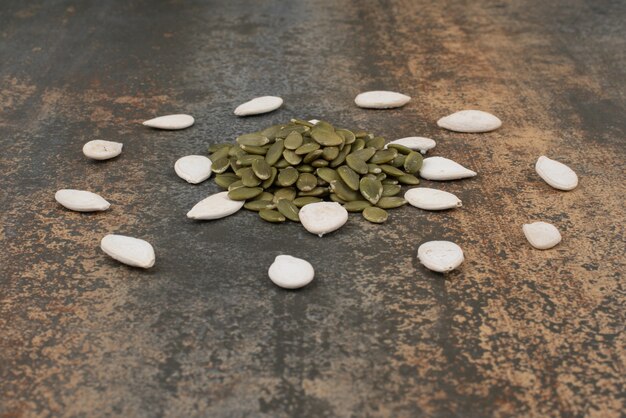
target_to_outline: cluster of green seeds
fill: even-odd
[[[258,212],[261,218],[269,222],[299,221],[299,209],[307,204],[329,200],[342,204],[348,212],[362,212],[364,218],[373,223],[384,223],[388,217],[386,210],[399,207],[407,203],[404,198],[397,196],[401,190],[401,185],[418,185],[420,180],[415,176],[421,167],[423,159],[420,153],[400,145],[390,144],[385,149],[385,138],[361,130],[353,131],[336,127],[324,121],[313,123],[293,118],[289,123],[271,126],[261,131],[238,136],[236,144],[224,143],[209,146],[209,152],[216,183],[221,187],[228,190],[228,197],[233,200],[246,201],[244,208]]]

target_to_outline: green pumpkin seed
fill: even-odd
[[[377,151],[373,148],[363,148],[352,153],[354,156],[359,158],[366,162],[370,160],[374,155]]]
[[[259,211],[259,216],[264,220],[268,222],[275,223],[277,223],[284,222],[286,219],[281,213],[275,210],[271,209],[263,209]]]
[[[302,134],[296,131],[293,131],[285,138],[284,143],[284,147],[287,149],[291,150],[295,150],[302,145],[303,141],[303,139]]]
[[[291,167],[290,163],[286,160],[283,158],[282,158],[273,166],[279,169],[283,169],[286,168]]]
[[[338,197],[335,193],[331,193],[329,196],[330,200],[334,202],[339,203],[343,205],[347,203],[346,201]]]
[[[209,156],[209,158],[213,163],[218,160],[224,158],[228,157],[231,147],[226,147],[217,150]],[[232,147],[232,148],[236,148],[235,147]],[[237,148],[239,148],[240,147],[236,147]]]
[[[317,176],[329,183],[334,180],[340,179],[340,178],[336,170],[330,168],[324,167],[320,168],[319,167],[316,171]]]
[[[316,150],[310,152],[304,156],[303,161],[305,164],[313,163],[312,162],[317,159],[321,156],[323,152],[320,148]]]
[[[284,187],[293,185],[297,180],[299,176],[298,172],[295,168],[291,167],[287,167],[279,172],[277,179],[277,184]]]
[[[269,148],[265,156],[266,162],[271,166],[275,165],[281,158],[284,148],[284,141],[281,139],[279,139]]]
[[[224,157],[217,160],[212,163],[211,169],[214,173],[219,174],[224,173],[230,166],[230,160],[226,157]]]
[[[378,150],[382,150],[384,147],[385,143],[385,139],[382,137],[375,137],[371,139],[368,139],[365,141],[366,147],[370,147],[374,148]]]
[[[351,152],[352,146],[353,145],[345,145],[343,149],[341,149],[338,155],[335,159],[331,161],[330,166],[334,168],[339,166],[343,164],[345,161],[346,156]]]
[[[334,130],[330,130],[326,129],[318,123],[311,131],[311,137],[318,143],[323,146],[337,146],[341,145],[344,141],[342,137],[336,134]]]
[[[251,200],[264,200],[273,201],[274,195],[271,193],[267,192],[263,192]]]
[[[263,159],[259,159],[252,162],[252,169],[254,173],[259,179],[264,180],[268,179],[271,175],[272,171],[272,167]]]
[[[236,138],[236,142],[241,145],[250,146],[262,146],[270,142],[269,138],[257,132],[257,133],[244,134]]]
[[[228,152],[228,156],[233,157],[238,157],[242,155],[244,155],[247,153],[239,146],[234,146],[230,148]]]
[[[384,209],[390,209],[399,207],[405,205],[407,202],[404,198],[400,197],[381,197],[379,201],[377,202],[376,206],[377,206]]]
[[[387,175],[384,173],[380,173],[375,175],[376,180],[381,181],[381,182],[387,178]]]
[[[352,145],[353,152],[356,151],[358,151],[365,148],[365,143],[364,139],[358,137]]]
[[[292,123],[309,127],[310,128],[311,128],[315,125],[305,120],[294,118],[293,118],[289,121]]]
[[[298,214],[300,209],[290,201],[286,199],[282,199],[277,202],[276,207],[280,213],[288,219],[295,222],[299,222],[299,218]]]
[[[369,137],[370,134],[367,132],[363,130],[356,130],[358,131],[354,131],[355,137],[358,138],[365,138]]]
[[[209,146],[208,148],[208,152],[211,154],[223,148],[229,148],[233,145],[232,144],[226,143],[217,143],[219,144],[214,144]]]
[[[254,155],[246,154],[245,155],[241,155],[236,161],[238,166],[244,167],[251,166],[254,161],[256,160],[260,160],[264,159],[263,156],[258,155]]]
[[[297,198],[293,200],[293,204],[300,208],[308,204],[322,202],[323,200],[317,197],[307,196],[303,197],[297,197]]]
[[[254,211],[258,211],[266,209],[273,209],[277,206],[271,201],[265,200],[251,200],[253,201],[249,201],[244,204],[244,208]]]
[[[356,138],[355,134],[351,131],[346,129],[338,129],[337,128],[336,133],[343,138],[345,144],[351,144],[355,142]]]
[[[359,174],[364,175],[368,173],[368,167],[366,162],[362,159],[358,157],[353,154],[349,154],[346,158],[346,162],[349,167],[353,170]]]
[[[295,199],[297,193],[295,188],[291,187],[284,187],[282,188],[278,188],[274,193],[274,197],[272,201],[277,202],[281,200],[287,200],[291,201]]]
[[[382,198],[383,197],[388,197],[397,195],[401,191],[401,187],[399,185],[387,184],[383,184]]]
[[[362,196],[368,201],[373,204],[376,204],[382,196],[383,186],[381,182],[377,180],[365,177],[360,180],[360,185],[359,189]]]
[[[238,174],[241,178],[243,185],[247,187],[255,187],[261,184],[262,180],[257,177],[251,167],[242,168]]]
[[[287,149],[286,148],[283,152],[283,157],[289,164],[294,165],[298,165],[302,161],[302,157],[299,155],[297,155],[294,151]]]
[[[349,212],[361,212],[366,208],[371,207],[371,203],[367,201],[363,200],[357,200],[355,201],[347,202],[343,205],[345,209]]]
[[[399,154],[388,164],[390,165],[397,168],[403,169],[406,158],[406,155]]]
[[[421,154],[413,151],[406,156],[404,163],[404,168],[406,172],[410,174],[414,174],[418,172],[422,166],[423,158]]]
[[[383,185],[396,185],[400,182],[395,178],[389,178],[381,180],[380,180]]]
[[[229,191],[244,187],[243,183],[241,180],[237,180],[229,185],[228,187],[228,191]]]
[[[325,187],[317,187],[312,190],[307,192],[301,191],[298,194],[299,197],[304,197],[308,196],[317,197],[321,197],[329,194],[329,189]]]
[[[269,188],[274,182],[276,178],[278,173],[278,169],[274,167],[271,167],[271,173],[270,177],[262,182],[261,186],[265,189]]]
[[[406,155],[413,151],[409,148],[400,144],[388,144],[387,147],[389,149],[395,149],[399,152],[398,153]]]
[[[313,126],[319,127],[318,128],[327,130],[334,131],[335,129],[333,125],[327,122],[322,120],[323,121],[319,121],[316,125]]]
[[[314,142],[310,142],[305,144],[304,144],[299,147],[295,150],[295,153],[299,155],[304,155],[308,154],[313,151],[320,149],[320,145],[318,143]]]
[[[309,128],[305,126],[292,124],[294,125],[285,125],[276,135],[277,138],[286,138],[290,133],[295,131],[301,133],[299,134],[303,134],[309,130]]]
[[[258,155],[259,156],[263,156],[267,153],[268,149],[264,147],[256,146],[241,145],[240,147],[246,152],[250,154]]]
[[[332,192],[336,194],[339,198],[347,202],[348,201],[360,200],[360,196],[359,193],[353,190],[346,185],[346,183],[341,180],[334,180],[330,182]]]
[[[322,154],[322,158],[328,161],[331,161],[338,157],[340,151],[338,147],[325,147]]]
[[[322,159],[318,159],[311,162],[311,165],[316,168],[325,167],[329,165],[329,162],[326,160]]]
[[[215,181],[217,185],[224,189],[228,189],[231,184],[237,181],[239,181],[239,178],[233,173],[226,173],[222,174],[219,174],[215,176]]]
[[[383,164],[380,167],[383,172],[384,173],[395,177],[399,177],[405,175],[406,173],[401,170],[390,165]]]
[[[276,134],[286,125],[273,125],[261,131],[261,135],[265,136],[269,139],[271,140],[275,140],[276,138]]]
[[[410,174],[405,174],[405,175],[398,177],[398,179],[401,184],[414,185],[418,185],[420,182],[418,178]]]
[[[358,174],[353,170],[349,167],[344,165],[338,168],[337,171],[340,177],[349,188],[355,191],[359,191],[359,181],[360,179]]]
[[[370,159],[369,162],[375,164],[383,164],[387,163],[391,161],[398,155],[398,151],[394,149],[381,149],[374,154]]]
[[[382,171],[380,167],[378,165],[374,164],[368,163],[368,173],[371,174],[380,174]]]
[[[239,187],[228,192],[228,197],[232,200],[242,201],[243,200],[251,199],[262,193],[263,189],[259,187]]]
[[[229,164],[232,171],[234,172],[243,167],[237,162],[237,157],[230,157],[229,160]]]
[[[363,217],[370,222],[375,223],[384,223],[388,218],[388,213],[383,209],[376,207],[368,207],[363,210]]]
[[[308,173],[301,173],[298,178],[296,185],[297,188],[302,191],[310,191],[314,189],[317,185],[317,178],[315,175]]]

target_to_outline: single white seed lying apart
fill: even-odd
[[[458,197],[451,193],[445,191],[429,188],[420,187],[408,190],[404,195],[405,200],[410,204],[415,207],[426,210],[431,210],[435,211],[461,207],[462,203]]]
[[[392,141],[385,145],[385,149],[389,144],[396,144],[404,146],[412,150],[420,151],[422,154],[426,154],[427,151],[435,147],[436,143],[433,139],[422,137],[405,137]]]
[[[551,224],[544,222],[535,222],[531,224],[524,224],[522,228],[527,239],[532,246],[538,249],[549,249],[557,245],[562,239],[561,235],[557,228]]]
[[[443,273],[449,272],[455,269],[464,261],[464,257],[462,249],[455,243],[448,241],[431,241],[423,244],[418,248],[418,259],[425,267],[433,271]]]
[[[175,114],[154,118],[143,122],[143,125],[149,127],[158,129],[169,130],[177,130],[184,129],[193,125],[194,123],[194,119],[192,116],[184,114]]]
[[[110,159],[116,157],[122,153],[123,144],[116,142],[101,140],[93,140],[84,144],[82,150],[84,155],[89,158],[96,160],[105,160]]]
[[[343,206],[335,202],[319,202],[306,205],[300,209],[299,216],[301,223],[308,232],[319,235],[321,237],[325,234],[336,230],[343,226],[348,221],[348,212]]]
[[[55,200],[64,207],[71,210],[83,212],[103,211],[109,209],[110,203],[97,194],[87,191],[68,189],[60,189],[55,194]]]
[[[283,103],[283,99],[279,97],[273,96],[264,96],[262,97],[258,97],[240,105],[235,109],[234,114],[238,116],[244,116],[261,114],[270,112],[275,110],[279,108]]]
[[[395,108],[403,106],[411,100],[411,97],[400,93],[388,91],[367,91],[356,96],[355,101],[356,105],[363,108],[382,109]]]
[[[235,201],[228,198],[228,192],[224,191],[210,196],[196,204],[187,214],[188,218],[199,220],[210,220],[219,219],[234,214],[242,208],[245,202],[243,201]]]
[[[478,110],[463,110],[442,118],[437,121],[437,125],[442,128],[456,132],[471,133],[489,132],[499,128],[502,124],[501,120],[490,113]]]
[[[143,240],[127,236],[110,234],[101,239],[101,249],[112,258],[125,264],[136,267],[145,268],[149,268],[153,266],[155,262],[155,255],[154,250],[151,244]]]
[[[191,155],[180,158],[176,162],[174,168],[177,175],[189,183],[194,184],[200,183],[209,178],[211,174],[212,161],[208,157],[197,155]]]
[[[278,255],[268,270],[269,277],[274,284],[286,289],[297,289],[305,286],[313,280],[314,276],[314,270],[311,264],[305,260],[287,255]]]
[[[578,177],[574,171],[566,165],[555,160],[553,160],[545,156],[540,156],[537,161],[535,167],[536,171],[543,180],[552,187],[561,190],[568,191],[577,187],[578,183]]]
[[[440,180],[438,181],[452,180],[473,177],[478,173],[468,169],[452,160],[442,157],[430,157],[424,159],[422,166],[419,172],[421,177],[430,180]]]

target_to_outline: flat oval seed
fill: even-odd
[[[325,147],[322,154],[322,158],[328,161],[331,161],[335,159],[339,155],[339,151],[340,151],[338,147]]]
[[[553,160],[545,156],[540,156],[536,163],[535,168],[540,177],[547,183],[554,188],[561,190],[568,191],[574,189],[578,184],[578,178],[575,172],[566,165],[555,160]]]
[[[283,158],[287,161],[292,165],[298,165],[302,161],[302,157],[299,155],[297,155],[294,151],[287,149],[286,148],[283,152]]]
[[[226,148],[221,148],[216,151],[209,156],[209,157],[213,163],[214,162],[222,158],[226,158],[230,155],[230,151],[232,147],[227,147],[229,148],[224,147]]]
[[[217,174],[224,173],[230,166],[230,161],[228,158],[224,157],[212,162],[211,170],[215,173]]]
[[[380,166],[381,170],[386,174],[391,176],[398,177],[405,175],[406,173],[403,171],[390,165],[385,164]]]
[[[352,147],[353,151],[357,151],[361,150],[365,148],[365,140],[362,138],[357,138],[353,144],[352,143]]]
[[[212,161],[207,157],[199,155],[189,155],[176,160],[174,167],[175,171],[178,176],[189,183],[193,184],[197,184],[209,178],[212,172]]]
[[[295,188],[291,187],[282,187],[284,188],[280,188],[275,191],[273,201],[276,203],[281,200],[287,200],[291,201],[295,199],[297,193]]]
[[[251,200],[264,200],[273,201],[274,195],[271,193],[267,192],[263,192]]]
[[[229,192],[220,192],[210,196],[197,203],[187,214],[188,218],[199,220],[210,220],[222,218],[233,214],[240,210],[244,203],[240,201],[234,201],[228,197]]]
[[[287,255],[280,255],[275,258],[273,263],[268,270],[268,274],[272,282],[278,286],[287,289],[297,289],[305,286],[313,280],[314,276],[314,270],[310,263],[305,260]]]
[[[269,188],[274,182],[277,176],[278,172],[277,168],[273,167],[271,167],[271,173],[270,177],[262,182],[261,186],[265,189]]]
[[[277,184],[284,187],[293,185],[297,180],[299,176],[299,172],[295,168],[291,167],[287,167],[279,172],[277,179]]]
[[[398,155],[398,151],[392,148],[390,149],[383,149],[375,152],[375,153],[368,161],[373,164],[382,164],[387,163],[391,161]]]
[[[453,194],[445,191],[429,188],[412,188],[405,193],[404,197],[412,206],[426,210],[444,210],[463,206],[461,200]]]
[[[371,174],[378,174],[382,173],[382,171],[380,167],[378,165],[374,164],[368,163],[368,173]]]
[[[379,201],[377,202],[377,206],[384,209],[390,209],[399,207],[404,205],[408,202],[403,198],[399,197],[381,197]]]
[[[370,160],[374,155],[377,151],[375,148],[363,148],[353,152],[352,155],[361,159],[366,162]]]
[[[215,181],[221,188],[226,189],[233,183],[239,180],[239,178],[233,173],[226,173],[222,174],[219,174],[215,176]]]
[[[234,111],[235,115],[240,116],[244,116],[261,114],[271,112],[279,108],[283,103],[283,99],[279,97],[275,96],[262,96],[253,99],[238,106]]]
[[[338,129],[337,128],[336,133],[344,139],[344,143],[347,144],[351,144],[355,142],[356,138],[355,134],[353,132],[346,129]]]
[[[295,222],[299,222],[299,218],[298,214],[300,209],[290,201],[286,199],[282,199],[277,202],[276,206],[279,212],[288,219]]]
[[[177,130],[184,129],[194,124],[194,119],[192,116],[184,114],[176,114],[172,115],[163,116],[151,119],[147,121],[143,122],[143,125],[153,128],[167,130]]]
[[[290,150],[295,150],[303,144],[303,139],[302,134],[296,131],[293,131],[285,138],[284,147]]]
[[[420,176],[425,179],[432,180],[453,180],[476,176],[478,174],[451,160],[443,157],[431,157],[425,159],[419,172]]]
[[[297,188],[302,191],[309,191],[314,189],[317,185],[317,178],[313,174],[305,173],[301,173],[296,183]]]
[[[297,170],[302,173],[312,173],[316,170],[315,167],[312,166],[307,164],[302,164],[297,167]]]
[[[319,197],[324,196],[329,194],[329,189],[325,187],[316,187],[316,188],[310,191],[306,192],[302,191],[298,193],[298,196],[308,196]]]
[[[355,191],[359,191],[359,183],[360,179],[358,174],[348,166],[342,166],[337,169],[337,172],[341,178],[349,188]]]
[[[423,244],[418,248],[418,259],[424,266],[433,271],[444,273],[454,270],[457,267],[464,261],[464,257],[462,249],[457,244],[447,241],[431,241]]]
[[[267,222],[276,223],[284,222],[286,219],[281,213],[275,210],[269,209],[263,209],[259,211],[259,213],[260,217]]]
[[[382,109],[394,108],[403,106],[411,100],[411,97],[400,93],[389,91],[367,91],[356,96],[355,101],[356,105],[363,108]]]
[[[348,218],[348,213],[340,204],[333,202],[320,202],[307,205],[302,208],[299,213],[300,221],[308,232],[322,236],[327,233],[337,230],[347,222]]]
[[[396,143],[390,143],[386,145],[386,148],[391,149],[395,149],[401,154],[405,155],[409,154],[412,150],[412,149],[400,144]]]
[[[382,196],[383,186],[381,182],[377,180],[365,177],[360,180],[359,190],[362,196],[368,201],[373,204],[376,204]]]
[[[240,147],[247,153],[259,156],[264,156],[267,152],[268,148],[260,146],[255,146],[241,145]]]
[[[102,211],[107,210],[111,204],[99,195],[88,191],[69,189],[60,189],[55,194],[55,200],[64,207],[68,209],[80,212]]]
[[[416,177],[412,175],[408,174],[406,174],[399,177],[398,178],[399,182],[402,184],[412,185],[416,185],[420,184],[420,180]]]
[[[396,168],[402,169],[404,168],[404,164],[406,160],[406,155],[400,154],[398,155],[388,164]]]
[[[492,131],[499,128],[502,124],[501,120],[490,113],[478,110],[462,110],[442,118],[437,121],[437,125],[442,128],[456,132],[477,133]]]
[[[383,188],[382,197],[388,197],[397,195],[401,191],[401,187],[399,185],[387,184],[383,184]]]
[[[337,172],[333,169],[325,167],[321,167],[323,168],[318,168],[316,172],[317,176],[329,183],[334,180],[336,180],[340,178]]]
[[[284,148],[284,141],[281,139],[277,139],[275,143],[269,148],[265,156],[266,162],[271,166],[275,165],[280,159],[282,155]]]
[[[289,167],[291,167],[290,163],[286,160],[283,158],[282,158],[274,165],[276,168],[283,169]]]
[[[116,142],[101,140],[93,140],[84,144],[82,150],[84,155],[89,158],[96,160],[105,160],[113,158],[121,154],[123,146],[123,144]]]
[[[339,166],[344,163],[346,157],[350,152],[352,148],[352,145],[345,145],[343,149],[339,151],[338,157],[331,161],[330,166],[334,168]]]
[[[319,122],[311,131],[311,135],[314,140],[318,143],[323,146],[338,146],[343,144],[343,138],[338,135],[333,131],[325,129],[321,127]]]
[[[408,152],[402,152],[401,150],[404,148],[421,152],[423,154],[436,146],[436,142],[432,139],[423,137],[407,137],[399,139],[390,142],[387,146],[389,148],[393,146],[397,148],[401,152],[404,154],[408,154]]]
[[[310,196],[307,196],[303,197],[297,197],[297,198],[293,200],[293,204],[300,208],[308,204],[321,202],[323,200],[321,199],[316,197]]]
[[[329,195],[331,201],[339,203],[343,205],[343,204],[347,203],[346,201],[338,197],[335,193],[331,193],[330,196]]]
[[[355,191],[351,189],[341,180],[335,180],[330,183],[331,185],[331,190],[341,199],[346,202],[349,201],[360,200],[360,195]]]
[[[307,164],[311,163],[317,159],[321,156],[323,152],[320,148],[316,150],[309,152],[311,153],[306,154],[302,161],[306,164]]]
[[[228,191],[229,191],[244,187],[242,182],[241,180],[237,180],[229,185],[228,187]]]
[[[347,155],[346,160],[347,165],[353,170],[359,174],[364,175],[368,173],[368,168],[367,163],[363,160],[357,157],[353,154],[349,154],[351,155]]]
[[[136,238],[127,236],[110,234],[102,238],[100,246],[105,253],[114,259],[130,266],[144,268],[149,268],[153,266],[155,262],[155,254],[152,245],[146,241]]]
[[[255,187],[260,185],[262,181],[262,180],[257,177],[254,173],[254,172],[251,168],[247,167],[247,168],[242,169],[241,178],[244,185],[244,186],[249,187]]]
[[[262,146],[270,142],[269,138],[268,138],[260,133],[256,132],[242,135],[236,138],[236,142],[240,145],[253,146]]]
[[[329,162],[326,160],[322,159],[318,159],[311,162],[311,165],[316,168],[325,167],[329,165]]]
[[[370,222],[375,223],[384,223],[388,218],[388,213],[383,209],[376,207],[368,207],[363,210],[363,217]]]
[[[365,209],[369,207],[371,207],[371,203],[367,201],[363,200],[358,200],[356,201],[347,202],[342,206],[349,212],[361,212]]]
[[[264,157],[260,155],[254,155],[247,154],[243,155],[240,155],[237,160],[237,164],[240,166],[251,166],[254,161],[257,160],[264,159]]]
[[[272,172],[271,167],[264,159],[259,159],[252,162],[252,169],[254,173],[259,179],[264,180],[268,179],[271,175]]]
[[[223,148],[226,148],[231,149],[229,148],[233,145],[229,143],[219,143],[217,144],[213,144],[208,147],[208,151],[209,153],[213,153]]]
[[[318,143],[314,142],[310,142],[305,144],[304,144],[299,147],[295,150],[295,153],[299,155],[304,155],[308,154],[313,151],[320,149],[320,145]]]
[[[265,136],[272,140],[276,139],[276,137],[277,133],[286,125],[273,125],[261,131],[260,133]]]
[[[228,198],[232,200],[240,201],[250,199],[255,197],[263,192],[263,189],[259,187],[239,187],[228,192]]]
[[[422,167],[423,159],[422,155],[418,152],[412,151],[405,157],[404,166],[405,171],[410,174],[414,174],[418,172],[421,167]]]
[[[264,200],[252,200],[254,201],[249,201],[244,204],[244,208],[249,209],[247,210],[257,211],[257,212],[264,209],[273,209],[277,206],[272,201]]]
[[[374,148],[377,150],[381,150],[384,148],[385,144],[385,139],[382,137],[373,137],[375,138],[367,139],[365,142],[366,147],[369,147]]]
[[[554,225],[544,222],[535,222],[531,224],[524,224],[522,229],[527,239],[532,246],[538,249],[548,249],[554,247],[560,242],[562,238],[560,233]]]

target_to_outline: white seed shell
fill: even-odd
[[[140,239],[127,236],[110,234],[101,239],[101,249],[107,254],[116,260],[131,266],[143,268],[149,268],[153,266],[155,262],[155,253],[151,244],[146,241]]]
[[[258,97],[251,100],[238,106],[234,111],[235,115],[240,116],[254,115],[266,113],[273,111],[279,108],[283,103],[283,99],[279,97],[273,96],[264,96],[262,97]]]
[[[320,122],[320,121],[316,119],[312,119],[308,121],[310,123],[314,125],[315,125]]]
[[[419,172],[421,177],[430,180],[438,180],[442,181],[447,180],[452,180],[466,178],[476,176],[477,173],[464,167],[452,160],[442,157],[430,157],[424,159],[422,166]]]
[[[174,168],[177,175],[191,184],[197,184],[209,178],[211,174],[212,161],[207,157],[199,155],[190,155],[181,158],[176,161]]]
[[[367,91],[356,96],[355,101],[356,105],[363,108],[384,109],[401,107],[410,101],[411,97],[400,93],[388,91]]]
[[[405,137],[392,141],[385,145],[385,149],[389,144],[398,144],[406,147],[412,150],[420,151],[423,154],[436,146],[436,142],[432,139],[423,137]]]
[[[418,248],[418,259],[424,266],[431,270],[436,272],[445,273],[453,270],[459,266],[464,260],[463,250],[455,243],[448,241],[431,241],[423,244]]]
[[[336,230],[343,226],[348,221],[348,212],[343,206],[335,202],[319,202],[306,205],[300,209],[299,216],[301,222],[305,229],[311,233],[319,235],[321,237],[325,234]]]
[[[568,191],[577,187],[578,183],[578,178],[575,172],[566,165],[555,160],[553,160],[545,156],[540,156],[537,161],[535,167],[536,171],[542,179],[552,187],[561,190]]]
[[[87,191],[68,189],[60,189],[55,194],[55,200],[64,207],[71,210],[83,212],[103,211],[109,209],[110,203],[97,194]]]
[[[278,255],[268,270],[268,275],[273,283],[283,288],[290,289],[295,289],[303,287],[310,283],[314,277],[314,270],[312,266],[308,261],[287,255]]]
[[[433,211],[450,209],[463,206],[461,200],[455,195],[445,191],[430,188],[421,187],[408,190],[404,195],[405,200],[410,204],[415,207],[426,210],[433,210]]]
[[[522,228],[527,239],[532,246],[538,249],[548,249],[557,245],[562,239],[561,235],[557,228],[551,224],[544,222],[535,222],[531,224],[524,224]]]
[[[148,120],[142,123],[143,125],[148,127],[166,130],[177,130],[184,129],[193,125],[194,123],[194,119],[192,116],[184,114],[176,114],[172,115],[163,116]]]
[[[196,204],[187,214],[188,218],[199,220],[212,220],[222,218],[234,214],[242,208],[245,202],[243,201],[235,201],[228,198],[228,192],[224,191],[210,196]]]
[[[82,150],[84,155],[89,158],[97,160],[105,160],[113,158],[121,154],[123,146],[123,144],[116,142],[101,140],[93,140],[84,144]]]
[[[463,110],[442,118],[437,121],[437,125],[442,128],[456,132],[473,133],[488,132],[499,128],[502,124],[501,120],[490,113],[478,110]]]

